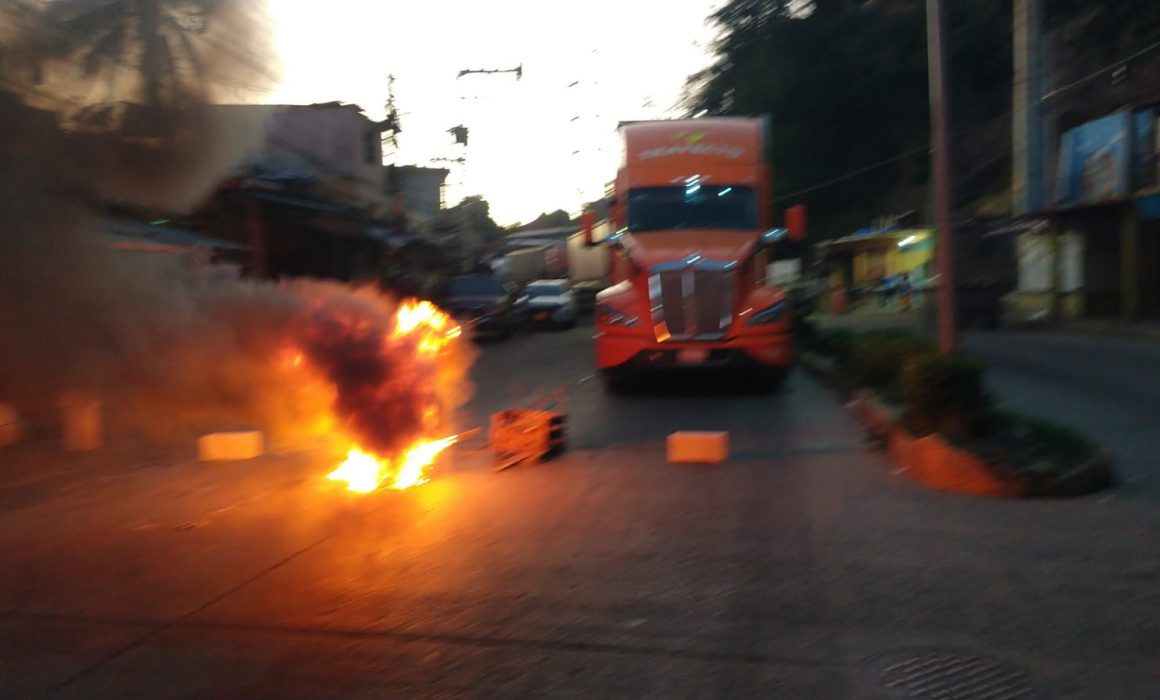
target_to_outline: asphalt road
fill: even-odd
[[[920,490],[868,449],[834,396],[799,372],[778,394],[759,394],[709,378],[690,394],[661,382],[648,394],[610,399],[593,380],[573,387],[567,405],[575,449],[558,461],[493,473],[487,457],[464,450],[447,456],[435,480],[417,489],[361,497],[334,490],[320,478],[330,467],[318,454],[275,455],[245,463],[205,465],[171,451],[121,444],[93,456],[63,456],[49,444],[31,442],[0,454],[0,696],[87,698],[675,697],[888,698],[960,684],[958,697],[1154,698],[1160,686],[1160,530],[1154,501],[1127,493],[1070,501],[1023,502],[982,500]],[[479,422],[492,410],[527,404],[591,375],[588,329],[483,345],[475,372],[478,389],[463,422]],[[664,462],[663,436],[675,429],[730,429],[735,456],[721,467],[675,467]]]

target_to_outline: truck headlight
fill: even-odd
[[[754,314],[746,323],[747,326],[768,325],[781,322],[786,316],[789,306],[787,300],[782,300]]]
[[[638,321],[637,317],[627,313],[607,303],[601,302],[596,305],[595,314],[598,322],[610,325],[629,327],[635,326]]]

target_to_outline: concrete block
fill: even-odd
[[[64,449],[71,452],[84,452],[97,450],[104,445],[104,432],[102,406],[100,401],[84,395],[75,394],[66,397],[61,401],[62,421],[62,441]]]
[[[714,464],[724,462],[729,456],[729,433],[725,431],[712,432],[702,431],[681,431],[670,434],[667,439],[667,458],[670,463],[689,463]]]
[[[198,453],[200,461],[231,461],[251,459],[260,456],[264,453],[264,434],[260,431],[215,432],[202,436],[198,441]]]
[[[4,403],[0,403],[0,447],[13,445],[20,441],[23,437],[23,423],[19,414],[11,404]]]

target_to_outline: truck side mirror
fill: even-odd
[[[807,211],[805,205],[796,205],[787,209],[785,214],[786,222],[786,227],[788,231],[788,239],[796,241],[804,241],[807,236]]]
[[[584,246],[591,247],[595,245],[594,237],[595,215],[591,210],[586,210],[581,216],[581,224]]]

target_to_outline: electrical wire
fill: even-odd
[[[906,151],[821,182],[775,197],[772,202],[777,203],[822,189],[857,177],[921,153],[931,151],[928,146]],[[1113,62],[1074,81],[1041,95],[1040,101],[1046,101],[1058,95],[1071,90],[1112,71],[1129,62],[1160,48],[1160,40]],[[986,123],[952,134],[952,138],[960,137],[969,132],[986,127]],[[994,120],[1009,118],[1013,114],[1013,110],[1007,110]]]
[[[931,146],[924,146],[905,151],[849,172],[809,186],[775,197],[772,202],[777,203],[825,188],[857,177],[918,154],[931,152]],[[998,121],[1011,116],[1011,111],[1007,110],[1006,112],[984,122],[951,134],[952,139],[962,138],[967,135],[986,128]]]
[[[903,152],[891,157],[819,183],[775,197],[772,202],[776,203],[810,193],[873,171],[904,159],[911,156],[930,151],[930,147],[922,147]]]
[[[1061,87],[1052,90],[1042,96],[1040,100],[1045,101],[1065,92],[1069,91],[1105,74],[1113,71],[1124,64],[1160,48],[1160,40],[1110,64]]]

